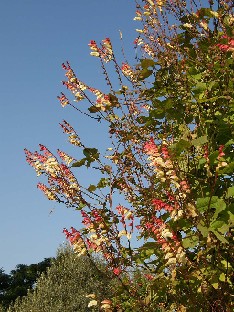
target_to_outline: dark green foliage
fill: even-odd
[[[5,295],[6,292],[9,287],[10,283],[10,275],[6,274],[2,268],[0,270],[0,303],[4,303]],[[0,306],[0,310],[1,312],[5,310],[2,309],[4,308]]]
[[[52,258],[47,258],[37,264],[23,265],[25,264],[18,264],[15,269],[10,272],[10,274],[6,274],[2,268],[0,271],[0,303],[3,307],[7,308],[11,302],[15,301],[17,297],[19,297],[27,295],[28,290],[33,288],[35,284],[36,280],[51,264]]]

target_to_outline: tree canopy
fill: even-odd
[[[5,308],[6,308],[19,297],[26,296],[29,290],[34,288],[37,279],[44,271],[45,273],[47,269],[51,264],[52,258],[45,258],[44,260],[36,264],[24,265],[26,264],[18,264],[15,269],[8,274],[6,274],[2,268],[0,271],[0,304]]]

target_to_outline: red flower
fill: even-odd
[[[166,159],[170,158],[169,155],[168,150],[166,146],[163,146],[162,149],[161,148],[163,158]]]
[[[113,273],[117,276],[119,276],[122,271],[121,269],[116,267],[116,268],[113,269]]]
[[[67,61],[66,63],[62,63],[62,68],[65,70],[70,70],[71,68],[69,62]]]
[[[217,45],[220,49],[221,50],[224,52],[228,52],[229,51],[234,52],[234,38],[231,38],[225,35],[225,36],[222,37],[226,39],[227,39],[227,44],[217,44]]]
[[[145,274],[146,279],[150,281],[154,279],[154,276],[151,274]]]
[[[224,145],[220,145],[218,152],[219,150],[218,159],[219,160],[222,156],[226,156],[225,155],[224,151],[223,153]]]
[[[67,239],[71,236],[71,233],[65,228],[64,227],[63,232],[66,236],[66,240]]]
[[[152,201],[152,205],[153,204],[156,211],[160,211],[161,209],[165,209],[167,211],[172,211],[175,209],[170,205],[168,204],[163,202],[162,200],[158,199],[153,199]]]
[[[146,152],[146,154],[151,155],[156,155],[158,153],[158,149],[155,143],[153,138],[151,137],[149,141],[145,143],[144,148],[144,152]]]

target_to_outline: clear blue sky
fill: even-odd
[[[1,109],[0,118],[0,134],[1,138],[0,157],[0,196],[1,200],[0,209],[0,265],[7,273],[14,268],[16,264],[24,264],[37,263],[47,257],[54,256],[58,247],[64,240],[62,228],[79,225],[79,214],[62,206],[57,206],[54,202],[48,201],[36,187],[38,180],[34,171],[25,161],[23,149],[26,147],[33,152],[41,142],[55,152],[57,148],[67,151],[69,147],[66,136],[62,134],[58,124],[64,119],[70,122],[93,147],[97,143],[98,147],[102,146],[102,133],[96,127],[70,109],[60,107],[56,97],[61,91],[65,91],[61,83],[64,78],[64,72],[61,68],[60,64],[68,59],[76,71],[80,79],[93,86],[100,88],[105,85],[101,77],[97,59],[90,56],[88,44],[91,39],[99,42],[106,37],[110,37],[117,51],[120,51],[119,30],[123,32],[126,51],[130,58],[134,56],[133,46],[132,42],[136,36],[135,28],[140,28],[134,20],[135,4],[134,0],[92,0],[88,1],[72,0],[9,0],[0,2],[0,64],[0,105]],[[86,177],[84,172],[81,178],[85,181]],[[53,213],[49,214],[52,209]]]

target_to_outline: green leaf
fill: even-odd
[[[96,190],[96,186],[91,184],[88,188],[89,193],[90,192],[94,192]]]
[[[211,14],[211,9],[209,8],[202,8],[198,10],[197,13],[197,17],[198,15],[201,20],[202,20],[203,17],[213,17],[212,12]]]
[[[211,102],[215,102],[219,99],[223,99],[227,100],[227,97],[225,96],[215,96],[217,97],[208,98],[200,99],[196,100],[199,102],[197,103]]]
[[[207,162],[205,158],[200,158],[198,161],[198,169],[202,169],[206,163]]]
[[[232,175],[234,171],[234,162],[230,162],[232,163],[227,163],[229,164],[225,167],[224,168],[222,171],[222,173],[229,174],[231,174]]]
[[[216,230],[221,234],[226,235],[226,234],[229,230],[230,228],[229,219],[225,220],[218,220],[214,221],[210,224],[210,228],[212,232],[213,230],[217,231]],[[228,217],[228,214],[227,215]]]
[[[220,220],[215,220],[217,221],[213,221],[210,225],[210,230],[215,230],[221,228],[224,224],[225,226],[225,222]]]
[[[223,237],[225,236],[221,234],[216,230],[211,230],[217,238],[218,239],[223,243],[227,244],[226,243],[228,244],[229,243],[225,237]]]
[[[84,148],[83,153],[87,158],[88,160],[92,160],[93,161],[98,159],[99,157],[99,153],[97,149],[95,148]]]
[[[207,88],[207,84],[202,82],[197,82],[194,88],[192,89],[195,94],[203,93],[203,90],[204,92]]]
[[[147,249],[146,251],[145,249],[146,256],[149,257],[153,255],[154,255],[155,251],[155,249]]]
[[[213,218],[214,219],[216,219],[218,217],[219,213],[225,210],[226,208],[226,204],[224,200],[220,198],[215,201],[217,202],[212,203],[212,208],[216,208],[214,209],[216,210],[214,215]]]
[[[80,160],[74,163],[73,163],[71,167],[80,167],[84,165],[86,161],[86,158],[84,158]]]
[[[165,109],[163,108],[159,108],[159,107],[150,111],[150,115],[148,115],[152,118],[157,119],[163,119],[165,116]]]
[[[226,198],[229,198],[234,196],[234,186],[228,188]]]
[[[194,248],[197,244],[199,241],[199,239],[197,235],[192,235],[194,236],[184,238],[182,242],[183,247],[186,248]]]
[[[185,150],[186,150],[191,146],[190,142],[183,139],[180,140],[180,141],[175,144],[174,144],[169,148],[172,150],[177,154],[175,155],[180,155],[182,151],[183,152]]]
[[[74,209],[79,210],[80,210],[84,208],[85,206],[86,208],[86,204],[83,203],[79,203],[77,208]]]
[[[109,98],[110,103],[111,101],[112,106],[117,107],[121,106],[120,105],[117,97],[114,95],[110,93],[108,94]]]
[[[200,222],[197,227],[198,231],[199,230],[203,237],[207,237],[209,232],[209,230],[207,226],[206,227],[203,221],[200,221]]]
[[[144,116],[139,116],[141,117],[137,117],[137,119],[136,119],[139,124],[144,124],[150,119],[148,117]]]
[[[219,288],[219,284],[217,283],[212,283],[213,288],[218,289]]]
[[[213,165],[217,160],[217,159],[219,152],[217,151],[214,152],[209,155],[210,166],[211,165]]]
[[[144,69],[148,69],[148,67],[153,67],[156,63],[151,59],[142,59],[140,60],[141,64],[141,67]]]
[[[140,71],[138,79],[141,80],[143,80],[147,78],[152,75],[153,71],[154,70],[144,69]]]
[[[206,144],[208,140],[206,135],[204,136],[202,136],[198,138],[191,141],[191,143],[192,145],[198,147],[196,146],[201,146],[205,144],[205,142]]]
[[[229,218],[229,222],[230,226],[232,226],[233,228],[234,224],[234,214],[232,212],[228,211]]]
[[[103,188],[109,185],[110,181],[108,178],[101,178],[97,185],[98,188]]]
[[[198,211],[203,212],[207,210],[208,208],[213,207],[214,203],[216,203],[217,202],[219,198],[216,196],[211,197],[213,198],[208,197],[200,198],[197,199],[196,208],[197,206]]]
[[[190,75],[193,79],[197,80],[201,80],[202,76],[202,73],[197,73],[199,74],[194,74]]]
[[[156,246],[155,242],[146,242],[142,245],[143,246],[139,248],[141,249],[145,249],[154,248],[155,250]]]
[[[95,113],[100,111],[102,109],[100,107],[92,106],[88,108],[89,112],[91,113]]]
[[[229,279],[227,275],[224,274],[226,273],[221,273],[219,277],[219,280],[222,282],[228,282],[232,287],[232,282],[230,278]]]

